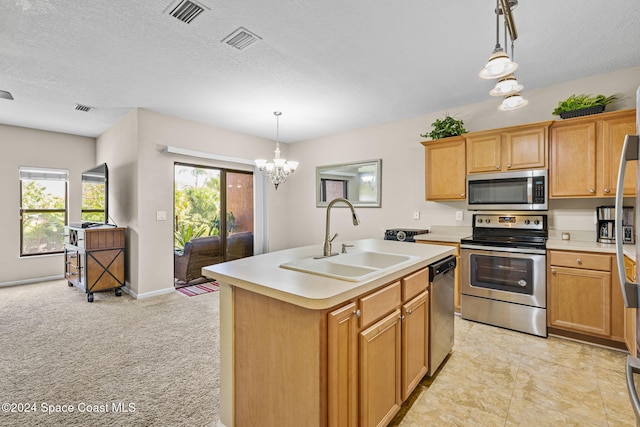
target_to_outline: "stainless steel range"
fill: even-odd
[[[462,272],[461,277],[461,314],[463,318],[545,337],[547,336],[546,313],[546,241],[548,237],[547,215],[539,214],[473,214],[473,237],[461,241]]]

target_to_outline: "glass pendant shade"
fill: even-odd
[[[524,88],[523,85],[519,84],[517,80],[513,74],[510,74],[500,79],[496,85],[489,93],[492,96],[505,96],[513,94],[520,91]]]
[[[479,77],[483,79],[494,79],[503,77],[513,73],[518,67],[518,65],[510,59],[508,55],[498,46],[493,52],[484,68],[479,72]]]
[[[528,100],[524,99],[519,93],[516,93],[505,97],[502,103],[498,108],[503,111],[508,111],[517,109],[525,106],[528,104]]]

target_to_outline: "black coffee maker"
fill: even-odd
[[[616,226],[615,215],[615,206],[601,206],[597,208],[597,241],[601,243],[615,243],[615,230]],[[635,243],[634,222],[634,207],[623,207],[623,216],[622,220],[623,234],[623,244],[631,244]]]

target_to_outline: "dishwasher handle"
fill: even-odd
[[[452,255],[445,258],[429,266],[429,281],[433,282],[434,278],[439,275],[443,275],[455,268],[457,264],[456,257]]]

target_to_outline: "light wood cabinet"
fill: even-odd
[[[357,382],[358,362],[358,330],[357,317],[358,313],[355,302],[351,302],[329,314],[328,329],[328,389],[332,392],[328,393],[328,409],[329,419],[328,425],[335,427],[339,426],[354,427],[358,426],[358,386]]]
[[[483,173],[500,172],[546,168],[548,163],[548,129],[551,122],[541,122],[532,124],[465,134],[467,163],[467,173]]]
[[[401,314],[402,324],[402,374],[401,372],[402,394],[401,396],[403,401],[408,398],[427,372],[429,364],[429,291],[424,291],[409,302],[403,305]]]
[[[401,395],[401,325],[400,310],[396,310],[392,313],[360,333],[359,341],[360,345],[360,426],[383,426],[389,423],[400,408],[402,402]]]
[[[624,342],[624,313],[622,309],[622,298],[618,283],[614,260],[610,254],[561,251],[551,251],[548,255],[548,327],[563,331],[619,342]]]
[[[605,197],[614,196],[621,153],[625,135],[635,133],[635,110],[621,111],[577,118],[554,122],[550,129],[550,170],[549,174],[550,184],[550,197],[555,198],[586,197]],[[628,167],[625,177],[624,195],[631,196],[635,195],[635,167]]]
[[[402,403],[412,392],[427,372],[429,364],[429,281],[428,269],[423,268],[341,307],[329,313],[328,332],[328,418],[330,426],[369,426],[386,425],[398,411]]]
[[[439,200],[464,200],[466,197],[466,158],[465,139],[461,136],[457,137],[451,137],[438,140],[421,142],[425,148],[425,199],[434,201]]]
[[[631,356],[637,357],[638,353],[637,349],[636,334],[637,329],[636,318],[638,309],[634,308],[624,308],[624,317],[625,329],[624,327],[625,344]],[[625,272],[626,280],[633,283],[637,283],[637,269],[636,262],[626,256],[624,258]]]

